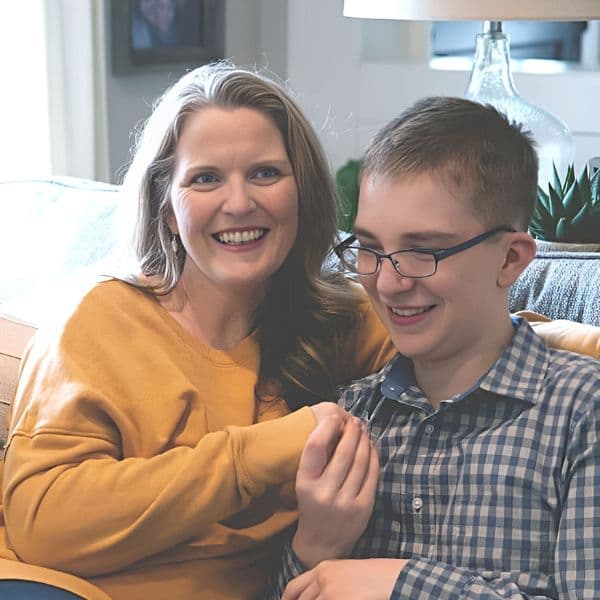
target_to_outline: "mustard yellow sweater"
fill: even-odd
[[[283,532],[297,516],[282,490],[294,479],[303,444],[316,423],[308,407],[290,414],[283,400],[256,401],[255,395],[259,358],[257,340],[251,335],[228,353],[207,347],[184,330],[152,297],[120,281],[107,281],[94,287],[55,331],[39,331],[22,364],[22,374],[14,407],[3,481],[5,531],[0,530],[1,556],[76,574],[95,583],[116,600],[257,598],[279,556]],[[356,378],[379,368],[394,352],[379,321],[365,301],[356,347],[347,350],[356,357]]]

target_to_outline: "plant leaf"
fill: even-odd
[[[575,181],[564,196],[563,198],[564,216],[571,220],[579,211],[582,206],[582,195],[578,181]]]
[[[585,166],[582,171],[579,177],[577,182],[580,190],[581,198],[582,205],[587,203],[591,203],[591,189],[589,175],[587,166]]]
[[[574,164],[572,162],[568,168],[564,183],[562,189],[562,197],[566,193],[568,189],[572,186],[576,179],[575,174],[574,168]]]
[[[576,215],[571,221],[572,228],[581,229],[585,229],[585,222],[586,218],[589,218],[590,214],[590,204],[584,204]]]
[[[549,189],[550,209],[550,213],[555,220],[560,218],[564,216],[563,204],[561,198],[558,194],[554,189],[550,187]]]
[[[548,196],[540,186],[538,186],[537,191],[537,199],[536,206],[540,205],[544,207],[549,214],[551,209],[551,204]]]
[[[574,242],[578,240],[572,238],[572,233],[571,228],[569,224],[564,217],[559,219],[556,228],[556,240],[562,242]]]
[[[554,161],[552,164],[553,168],[553,186],[555,190],[562,192],[563,188],[563,186],[555,164],[554,165]]]
[[[356,217],[358,202],[360,161],[350,160],[336,172],[336,184],[338,200],[338,227],[345,231],[350,232]]]
[[[554,227],[554,220],[546,207],[542,203],[538,202],[534,210],[530,223],[530,227],[536,227],[542,230],[553,231]]]
[[[592,205],[600,205],[600,169],[597,169],[593,174],[590,179],[590,196],[592,201]]]

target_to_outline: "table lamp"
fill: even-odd
[[[492,105],[503,112],[512,120],[523,124],[524,128],[531,132],[536,142],[540,165],[538,181],[543,188],[553,180],[553,164],[562,177],[573,160],[573,141],[569,128],[562,120],[519,96],[515,87],[510,67],[509,37],[502,31],[502,20],[561,20],[568,21],[600,19],[600,0],[344,0],[344,15],[350,17],[405,20],[484,20],[483,32],[477,35],[476,47],[471,75],[465,94],[468,99]]]

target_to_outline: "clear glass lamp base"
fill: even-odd
[[[490,104],[505,114],[511,120],[523,124],[524,129],[530,131],[536,143],[540,166],[538,180],[539,185],[546,189],[548,183],[553,181],[553,164],[557,169],[562,179],[566,173],[568,166],[573,163],[573,142],[570,130],[562,120],[541,108],[526,101],[517,93],[510,69],[509,38],[502,32],[500,22],[486,23],[487,31],[477,35],[476,48],[472,74],[465,94],[466,98],[485,104]]]

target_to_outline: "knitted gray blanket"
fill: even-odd
[[[566,319],[600,326],[600,253],[556,252],[538,252],[536,257],[512,287],[509,299],[511,311],[528,310],[540,313],[552,319]]]

